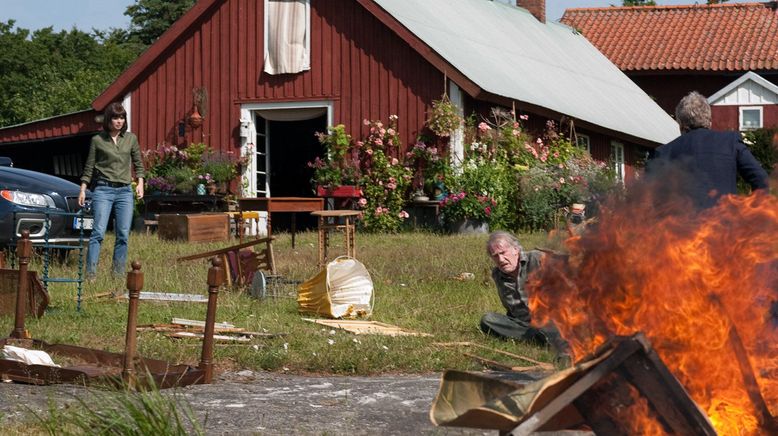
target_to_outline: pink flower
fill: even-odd
[[[373,150],[368,148],[365,152],[369,155],[372,155],[373,154]]]
[[[358,201],[359,206],[364,207],[367,205],[367,199],[365,198],[360,198]]]
[[[396,189],[397,186],[396,183],[390,182],[387,184],[387,188],[390,190],[392,190]]]
[[[389,209],[385,207],[383,207],[382,210],[383,213],[389,213]]]
[[[517,129],[513,129],[512,132],[513,135],[515,136],[519,136],[521,132]]]
[[[396,158],[392,158],[391,163],[391,165],[397,165],[399,164],[399,160]]]
[[[376,138],[374,142],[374,144],[378,146],[382,146],[383,144],[383,143],[382,139],[378,138]]]
[[[484,211],[487,216],[490,216],[491,214],[491,208],[492,207],[489,206],[485,207]]]
[[[395,133],[396,133],[394,129],[390,128],[386,130],[386,133],[391,136],[395,135]]]
[[[406,211],[402,210],[398,213],[398,217],[402,219],[405,219],[409,217],[409,215]]]
[[[363,124],[367,126],[368,125],[370,124],[369,120],[365,119],[363,119]]]
[[[560,177],[559,182],[561,184],[565,184],[565,180],[564,177]]]
[[[487,123],[483,122],[480,122],[478,126],[479,131],[480,131],[483,133],[488,131],[492,129],[491,128]]]
[[[515,121],[513,124],[513,128],[515,129],[519,129],[520,125],[519,123]]]
[[[559,158],[559,156],[560,156],[558,152],[555,151],[553,154],[554,159],[555,158]]]
[[[522,120],[528,120],[528,115],[521,115],[518,117]]]
[[[375,216],[380,215],[384,212],[383,211],[382,207],[378,206],[375,210]]]
[[[363,143],[365,142],[357,140],[359,141],[356,141],[356,145],[357,147],[361,147],[365,144]]]

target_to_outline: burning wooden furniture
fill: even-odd
[[[213,340],[218,291],[224,280],[224,272],[219,259],[214,259],[208,273],[208,303],[203,344],[200,363],[197,367],[186,365],[174,365],[166,361],[144,358],[137,355],[136,327],[140,292],[143,286],[143,275],[140,263],[135,261],[127,277],[127,287],[130,295],[125,346],[125,353],[115,353],[64,344],[49,344],[43,341],[31,338],[25,327],[25,306],[27,287],[25,278],[31,250],[28,235],[24,235],[19,245],[20,275],[18,290],[15,326],[9,338],[0,339],[0,347],[8,345],[43,351],[58,359],[74,364],[61,367],[26,363],[14,360],[0,359],[0,379],[36,384],[69,383],[88,384],[92,383],[125,384],[131,388],[153,384],[159,388],[164,388],[194,384],[210,383],[213,375]]]
[[[610,435],[655,434],[716,435],[710,422],[653,350],[645,337],[641,333],[630,337],[619,337],[604,345],[590,358],[569,369],[531,383],[511,382],[490,375],[450,371],[444,374],[439,393],[434,401],[430,415],[435,425],[458,426],[496,429],[508,435],[529,435],[538,431],[556,431],[568,429],[590,429],[596,434]]]

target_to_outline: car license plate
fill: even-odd
[[[74,217],[73,226],[74,229],[78,229],[82,228],[85,230],[91,230],[93,227],[93,222],[94,222],[93,218],[86,218]]]

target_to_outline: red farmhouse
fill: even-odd
[[[567,26],[545,22],[544,1],[523,1],[532,11],[504,2],[485,0],[459,0],[454,7],[445,0],[297,0],[200,0],[93,102],[90,110],[0,129],[0,154],[11,155],[19,165],[75,179],[79,174],[90,136],[99,128],[94,119],[111,101],[122,101],[129,112],[128,124],[146,150],[164,143],[181,146],[202,141],[220,150],[250,157],[251,164],[244,176],[246,195],[300,196],[311,195],[310,170],[305,164],[323,152],[313,133],[341,123],[355,137],[364,133],[362,119],[385,120],[392,114],[398,114],[403,145],[413,144],[422,129],[432,101],[440,98],[445,91],[464,113],[488,113],[489,107],[500,105],[530,115],[530,126],[540,130],[548,119],[559,121],[563,116],[574,120],[578,140],[598,159],[610,160],[624,178],[630,178],[636,161],[644,156],[646,150],[673,138],[678,132],[674,122],[647,96],[581,36]],[[196,104],[194,90],[207,92],[207,100]],[[453,154],[462,153],[461,139],[451,144]],[[201,125],[192,121],[194,109],[203,117]]]

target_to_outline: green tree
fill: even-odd
[[[197,0],[137,0],[135,4],[128,6],[124,14],[131,18],[131,23],[127,38],[127,42],[138,42],[147,46],[152,44],[157,39],[179,18],[195,4]]]
[[[623,0],[623,6],[655,6],[656,2],[652,0]]]
[[[127,67],[140,52],[131,45],[119,43],[115,31],[105,32],[100,36],[75,29],[57,32],[50,27],[31,32],[27,29],[16,28],[13,20],[0,23],[0,76],[0,126],[6,126],[82,110],[89,108],[91,101]]]

